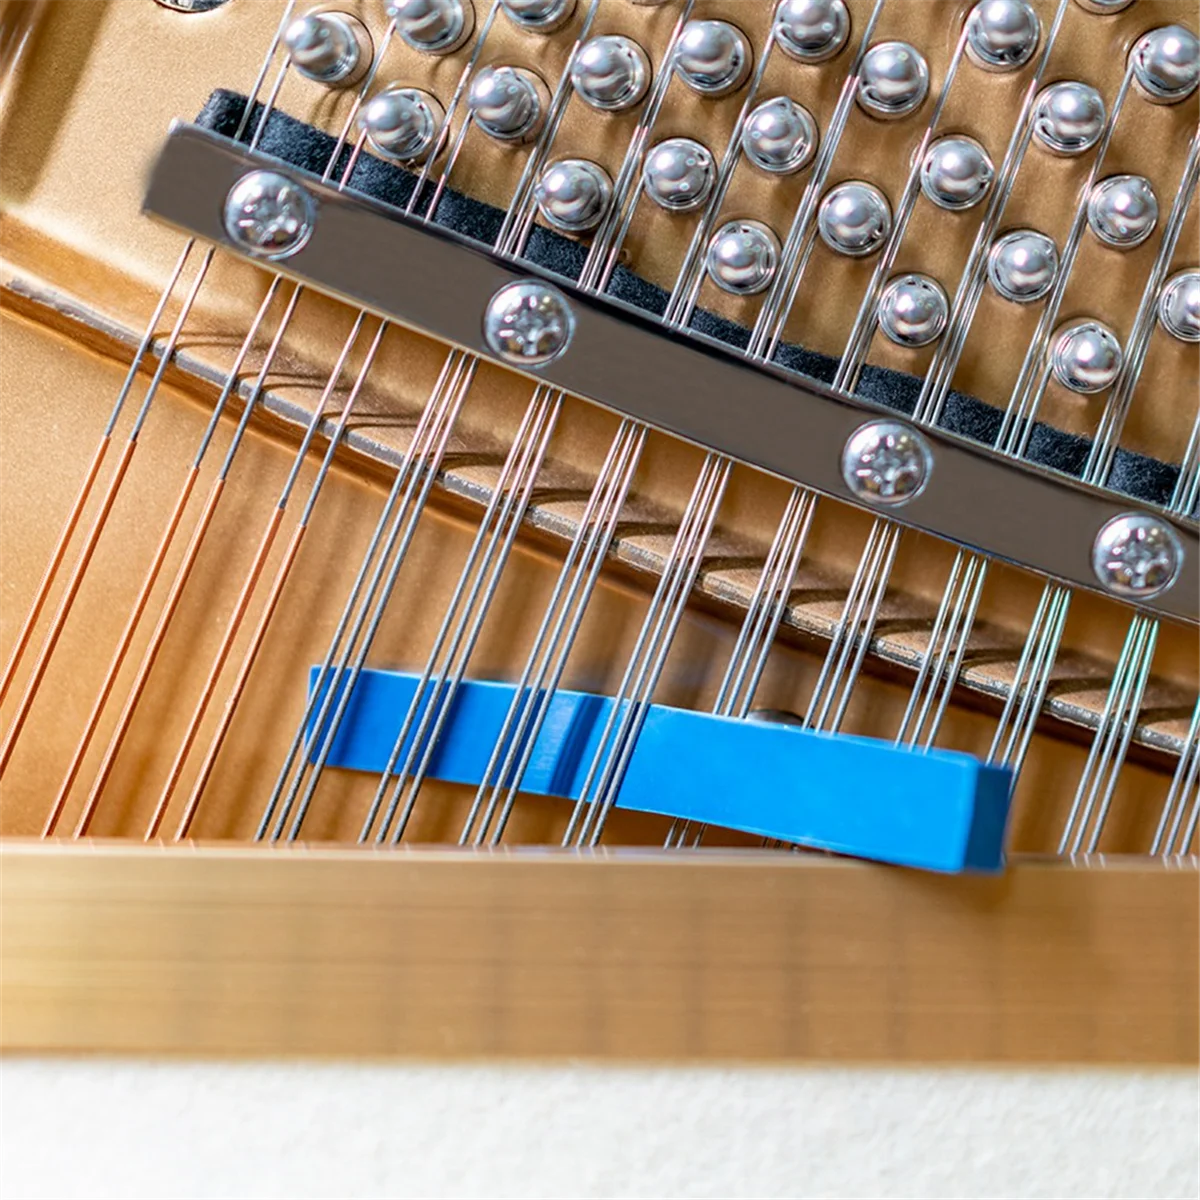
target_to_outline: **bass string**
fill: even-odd
[[[32,667],[26,686],[0,748],[0,774],[8,764],[65,626],[137,446],[138,438],[213,258],[213,252],[210,248],[202,257],[164,346],[158,352],[158,362],[116,465],[101,496]],[[153,348],[155,331],[193,250],[195,239],[187,240],[136,349],[82,483],[66,519],[21,628],[0,685],[0,699],[11,684],[64,561],[69,546],[92,494],[142,365]],[[262,87],[295,0],[290,1],[261,66],[251,94],[255,97]],[[251,113],[249,103],[238,124],[238,137],[243,136]],[[51,832],[59,814],[52,811],[45,831]]]
[[[305,289],[295,286],[245,400],[241,415],[176,571],[102,757],[75,829],[75,836],[84,836],[90,827],[160,653],[215,515],[229,474]],[[193,462],[114,655],[100,695],[76,752],[60,793],[63,802],[97,726],[100,712],[109,696],[179,524],[179,520],[260,327],[283,281],[274,277],[228,373]],[[252,565],[219,654],[227,654],[284,514],[277,508]],[[362,99],[371,86],[393,30],[390,25],[371,67],[355,95],[322,177],[327,180],[332,174],[354,124]],[[257,141],[263,133],[290,64],[290,56],[285,56],[267,105],[263,107],[253,138]],[[353,154],[338,183],[344,188],[356,160]],[[156,830],[166,803],[160,797],[151,826]],[[176,783],[174,768],[166,789],[166,801]],[[200,718],[210,698],[201,697]],[[194,730],[189,730],[184,739],[194,740]],[[321,420],[320,404],[313,422]]]
[[[153,349],[156,331],[196,244],[195,239],[187,239],[140,338],[97,445],[18,633],[15,643],[0,680],[0,703],[6,697],[28,646],[108,453],[120,419],[146,357]],[[274,36],[262,61],[250,93],[250,100],[240,118],[235,136],[238,140],[244,135],[253,103],[261,89],[296,2],[288,0]],[[176,338],[169,337],[160,355],[160,365],[172,358]],[[51,623],[51,631],[62,626],[70,603]],[[54,648],[45,643],[39,657],[48,659]],[[201,279],[207,270],[207,255],[198,272]],[[158,384],[152,379],[148,394],[152,396]],[[90,535],[85,541],[84,553],[90,558],[87,544],[92,540]],[[184,313],[190,310],[191,300],[184,300]],[[198,290],[198,284],[193,284],[192,293]]]
[[[211,663],[207,677],[185,730],[145,835],[147,840],[156,836],[191,752],[249,608],[288,509],[303,464],[307,461],[313,443],[326,418],[335,391],[368,317],[359,313],[334,365],[297,450],[279,496],[262,531],[253,560],[243,578],[236,602]],[[387,323],[380,321],[328,442],[335,452],[387,332]],[[293,564],[307,521],[301,520],[294,530],[289,548],[285,551],[268,595],[278,595]],[[311,485],[305,506],[310,512],[327,474],[320,470]],[[249,652],[256,654],[262,637],[252,636]],[[180,825],[189,826],[191,818],[186,810]],[[265,611],[274,611],[269,599]],[[228,697],[242,694],[235,688]]]
[[[327,443],[325,453],[311,486],[292,536],[284,551],[231,686],[182,813],[175,835],[177,841],[187,836],[219,754],[280,600],[284,586],[296,561],[323,485],[333,465],[336,453],[343,441],[355,403],[367,379],[388,328],[387,322],[381,322]],[[188,732],[191,738],[203,713],[199,709]],[[230,644],[236,630],[231,626],[226,638]],[[298,468],[303,456],[298,454],[293,468]],[[364,316],[360,314],[355,329],[359,328]],[[330,379],[336,379],[338,372],[336,368]],[[222,656],[229,652],[223,644]],[[309,427],[315,432],[317,421]],[[215,680],[215,668],[210,678]]]

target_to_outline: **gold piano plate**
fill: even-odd
[[[161,1053],[1196,1062],[1198,1051],[1198,639],[1194,626],[1151,621],[1115,597],[1076,593],[1039,677],[1022,661],[1047,593],[1044,579],[995,561],[973,602],[954,547],[922,533],[874,533],[871,513],[823,498],[770,592],[776,634],[741,707],[821,716],[825,728],[990,754],[1006,721],[1021,768],[1002,878],[945,878],[763,846],[748,834],[709,829],[702,848],[664,847],[672,821],[613,808],[597,848],[562,849],[571,803],[521,794],[494,845],[459,847],[476,789],[424,779],[399,845],[356,845],[380,781],[360,771],[318,772],[296,844],[270,845],[255,836],[305,712],[307,671],[322,662],[435,396],[450,415],[442,447],[420,450],[432,484],[365,663],[421,672],[450,611],[464,630],[475,611],[453,607],[478,531],[502,489],[531,404],[529,380],[484,362],[454,398],[438,341],[379,323],[307,290],[273,343],[291,293],[266,268],[218,251],[189,299],[207,247],[194,246],[176,277],[185,238],[140,214],[146,179],[173,119],[194,121],[217,88],[270,98],[283,51],[259,74],[286,11],[284,0],[173,6],[153,0],[0,0],[0,668],[0,899],[4,1049]],[[897,205],[972,3],[962,0],[846,0],[852,33],[840,56],[806,65],[774,52],[761,78],[714,100],[671,80],[648,138],[698,137],[720,162],[748,95],[793,95],[827,135],[861,31],[919,46],[931,73],[930,97],[910,116],[884,123],[852,105],[826,180],[869,179]],[[518,679],[622,424],[615,415],[567,395],[554,415],[511,546],[486,545],[503,572],[463,666],[470,679]],[[706,463],[700,448],[649,433],[562,675],[562,687],[615,695],[677,559],[676,537]],[[748,612],[765,611],[761,585],[793,490],[739,463],[730,471],[653,692],[654,701],[707,712],[721,706]],[[338,0],[383,53],[364,81],[333,89],[288,69],[272,102],[278,113],[354,145],[361,98],[392,82],[427,89],[463,128],[456,88],[470,64],[516,64],[557,88],[592,4],[579,0],[564,27],[536,36],[477,0],[473,36],[449,55],[420,54],[388,31],[382,0]],[[1197,126],[1197,96],[1159,106],[1133,94],[1105,152],[1103,174],[1145,174],[1159,198],[1158,234],[1123,253],[1084,233],[1060,306],[1061,321],[1092,315],[1129,338]],[[1190,0],[1141,0],[1109,17],[1060,0],[1031,0],[1043,33],[1057,29],[1044,80],[1083,79],[1112,102],[1136,38],[1163,24],[1197,25]],[[1154,327],[1119,436],[1121,451],[1189,469],[1200,380],[1197,348]],[[803,286],[777,332],[817,354],[840,357],[876,263],[835,254],[816,238]],[[1006,303],[987,287],[951,375],[954,389],[1004,409],[1044,309]],[[736,23],[761,61],[775,3],[598,0],[589,34],[624,33],[644,47],[656,81],[682,13]],[[1016,175],[1001,227],[1046,229],[1062,247],[1095,161],[1031,148]],[[1037,57],[1019,71],[993,74],[964,61],[937,127],[977,138],[1000,166]],[[938,278],[952,298],[985,207],[952,215],[918,199],[894,266]],[[670,291],[700,220],[640,204],[612,260]],[[453,190],[506,211],[536,144],[508,145],[470,129],[448,177]],[[604,114],[571,100],[549,156],[586,155],[616,180],[646,108]],[[740,163],[713,219],[751,216],[786,235],[815,169],[775,178]],[[1037,414],[1054,431],[1092,437],[1107,403],[1049,380]],[[942,351],[872,337],[864,365],[920,378]],[[727,294],[700,276],[698,307],[752,328],[762,299]],[[1198,265],[1195,195],[1183,205],[1167,274]],[[96,449],[131,366],[133,384],[108,444]],[[957,579],[956,631],[937,615]],[[877,596],[857,576],[873,544]],[[154,398],[135,444],[127,439],[149,388]],[[195,462],[216,405],[212,442]],[[294,466],[294,497],[278,506]]]

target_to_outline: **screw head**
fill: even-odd
[[[924,436],[917,429],[898,421],[883,420],[868,422],[855,431],[847,441],[842,458],[842,475],[854,496],[876,505],[895,507],[911,502],[925,489],[933,469],[932,452]]]
[[[224,224],[229,237],[240,246],[256,256],[274,259],[285,258],[297,252],[309,239],[315,220],[316,211],[314,199],[302,185],[274,171],[257,170],[244,175],[230,190],[224,207]]]
[[[1132,513],[1111,518],[1100,531],[1093,546],[1092,565],[1096,576],[1105,589],[1118,596],[1145,600],[1160,594],[1172,586],[1178,575],[1183,556],[1182,546],[1173,529],[1162,519],[1148,514]]]
[[[535,367],[544,365],[559,357],[568,347],[574,332],[575,320],[568,300],[557,288],[537,280],[524,280],[505,285],[491,299],[484,314],[483,331],[486,344],[501,359],[520,367]]]

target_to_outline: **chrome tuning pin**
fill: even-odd
[[[548,34],[560,28],[570,19],[575,9],[575,0],[500,0],[501,6],[510,20],[520,28],[539,34]]]
[[[837,55],[845,46],[849,36],[851,25],[850,17],[844,0],[780,0],[774,16],[773,36],[776,43],[786,55],[804,63],[821,63]]]
[[[591,38],[578,51],[571,65],[571,81],[576,93],[586,104],[601,111],[616,112],[628,110],[641,102],[647,91],[651,76],[649,60],[641,46],[630,38],[620,35],[605,35]]]
[[[1131,52],[1131,61],[1135,83],[1148,100],[1159,104],[1175,104],[1186,98],[1195,90],[1200,79],[1200,45],[1195,34],[1181,25],[1169,25],[1150,31],[1136,42]]]
[[[661,207],[671,212],[682,213],[697,209],[707,200],[715,179],[715,167],[712,155],[702,144],[690,138],[669,138],[652,148],[646,158],[643,170],[643,186],[648,196]]]
[[[1003,236],[995,242],[990,251],[987,264],[988,278],[996,292],[1005,299],[1017,303],[1032,303],[1045,297],[1053,286],[1059,269],[1059,256],[1054,240],[1036,230],[1017,230]]]
[[[919,108],[928,94],[930,79],[927,61],[915,47],[901,41],[887,41],[872,46],[862,60],[856,101],[864,111],[878,119],[896,119],[909,115]]]
[[[1195,343],[1200,342],[1200,270],[1192,268],[1181,271],[1168,280],[1160,296],[1158,306],[1158,318],[1164,329],[1173,337],[1184,342]]]
[[[814,119],[807,109],[787,97],[777,97],[761,104],[752,111],[745,122],[741,137],[742,152],[754,166],[767,173],[784,175],[795,173],[808,165],[815,155],[819,140],[818,128]]]
[[[968,57],[977,65],[988,71],[1005,72],[1019,69],[1031,59],[1040,41],[1040,26],[1036,12],[1026,0],[980,0],[968,15],[966,30],[966,49]]]
[[[533,139],[541,129],[549,103],[549,94],[545,84],[535,73],[524,68],[509,66],[490,66],[479,71],[472,82],[468,96],[468,107],[473,118],[482,131],[494,139],[505,142],[522,143]]]
[[[897,345],[908,348],[919,348],[930,344],[938,339],[944,331],[949,317],[949,302],[945,290],[934,278],[920,274],[906,274],[891,280],[884,289],[879,303],[878,318],[880,328],[887,338]]]
[[[705,266],[712,281],[723,291],[740,296],[754,295],[765,290],[774,278],[780,258],[780,243],[773,231],[763,223],[753,220],[736,220],[723,225],[709,242]]]
[[[922,191],[938,207],[952,211],[966,210],[978,204],[986,195],[994,179],[994,166],[986,151],[978,141],[965,135],[953,135],[938,139],[930,147],[921,168],[920,179]]]
[[[1054,377],[1067,390],[1082,394],[1095,394],[1106,390],[1115,382],[1122,366],[1123,354],[1120,343],[1113,331],[1099,321],[1086,319],[1068,324],[1056,335],[1051,354],[1051,366]]]
[[[823,241],[837,253],[851,257],[866,257],[878,251],[889,236],[892,225],[890,206],[884,194],[875,186],[866,182],[850,181],[834,187],[822,201],[818,213],[818,231]]]
[[[715,98],[727,95],[741,87],[749,75],[753,59],[751,48],[745,35],[735,25],[719,20],[694,20],[688,22],[680,35],[673,54],[672,66],[677,77],[687,86],[700,95]]]
[[[1119,175],[1102,180],[1094,186],[1088,199],[1087,218],[1091,230],[1102,243],[1118,249],[1130,249],[1143,243],[1152,233],[1158,222],[1158,203],[1151,183],[1145,177],[1134,175]]]
[[[1124,10],[1134,3],[1134,0],[1075,0],[1080,7],[1087,11],[1101,15],[1111,15]]]
[[[474,10],[469,0],[385,0],[385,9],[402,40],[419,52],[438,55],[451,53],[462,46],[474,30]]]
[[[572,234],[587,232],[599,225],[611,202],[613,186],[609,175],[596,163],[581,159],[565,159],[549,164],[543,171],[535,187],[534,196],[540,212],[548,224],[560,231]]]
[[[373,48],[369,33],[359,20],[347,13],[331,11],[313,11],[290,22],[284,34],[284,43],[292,63],[299,73],[310,79],[330,87],[348,87],[362,79],[373,58]]]
[[[359,118],[359,124],[373,150],[383,157],[402,162],[421,161],[427,157],[435,145],[445,120],[445,110],[434,97],[419,89],[395,85],[378,93],[363,106]]]
[[[1097,144],[1105,129],[1106,113],[1104,102],[1099,92],[1089,85],[1076,81],[1063,81],[1046,88],[1038,97],[1035,108],[1033,130],[1034,137],[1047,149],[1057,155],[1067,156],[1085,153]]]

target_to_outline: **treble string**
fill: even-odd
[[[1045,698],[1068,616],[1072,592],[1061,584],[1047,583],[1018,664],[1018,669],[995,735],[989,760],[1020,769]],[[1197,186],[1197,170],[1200,163],[1200,134],[1193,140],[1172,211],[1135,320],[1135,330],[1148,330],[1159,290],[1181,234],[1184,218]],[[1104,471],[1113,460],[1131,393],[1140,375],[1144,354],[1136,353],[1125,358],[1105,412],[1113,414],[1102,420],[1097,438],[1102,444],[1088,456],[1092,472]],[[1106,477],[1097,473],[1085,477],[1085,483],[1103,484]],[[1103,717],[1096,736],[1102,740],[1106,723]],[[1137,643],[1145,647],[1145,639],[1137,638]],[[1126,672],[1119,662],[1119,676]],[[1183,500],[1182,492],[1174,500]]]
[[[597,845],[632,756],[687,601],[703,563],[703,553],[730,476],[732,460],[710,453],[705,459],[628,666],[564,836],[564,844]],[[819,155],[790,232],[780,277],[787,281],[790,256],[802,257],[799,250],[814,208],[813,201],[830,166],[847,118],[860,66],[884,0],[877,0]],[[771,310],[773,293],[769,291],[757,321],[748,354],[761,353],[763,314]],[[693,285],[676,315],[677,324],[689,320],[699,289]],[[740,138],[724,156],[724,172],[730,175],[739,160]],[[763,52],[764,59],[773,48],[773,38]]]
[[[474,601],[458,619],[451,640],[451,649],[459,655],[450,672],[439,675],[440,685],[422,715],[403,762],[398,759],[423,697],[423,689],[429,682],[440,646],[436,644],[396,740],[360,837],[367,838],[393,771],[397,778],[375,840],[398,842],[405,832],[433,752],[498,584],[499,571],[495,568],[468,629],[466,623]],[[624,224],[610,220],[603,223],[594,237],[579,278],[580,287],[594,287],[598,273],[607,272],[613,260],[611,253],[612,239],[623,237]],[[640,133],[652,123],[666,86],[661,75],[631,139],[608,212],[616,212],[637,173],[628,169]],[[509,210],[521,238],[532,228],[532,207],[520,213],[516,204]],[[677,21],[670,42],[672,48],[690,10],[689,5]],[[564,396],[558,391],[552,396],[556,417]],[[452,602],[438,642],[448,630]],[[563,89],[564,109],[571,92]],[[498,739],[493,752],[502,744]],[[566,82],[570,66],[563,75]]]
[[[279,839],[291,817],[291,838],[299,834],[352,691],[378,629],[441,462],[452,425],[473,378],[479,360],[457,351],[450,354],[425,413],[434,418],[427,426],[431,441],[413,443],[396,479],[326,657],[319,670],[305,710],[259,824],[255,837]],[[434,220],[437,201],[464,142],[460,135],[447,156],[425,220]],[[484,45],[478,41],[454,95],[461,98]],[[416,215],[417,192],[428,178],[428,164],[407,207]],[[310,735],[319,733],[312,755],[300,753]],[[541,138],[556,122],[544,126]]]

